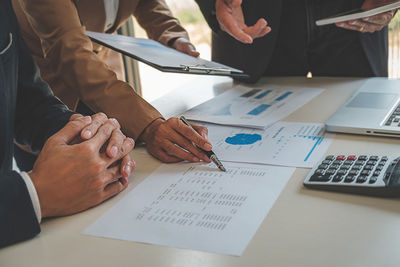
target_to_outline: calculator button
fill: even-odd
[[[329,165],[327,164],[320,164],[318,167],[318,169],[327,169]]]
[[[361,175],[357,178],[356,182],[359,183],[365,183],[367,180],[367,176]]]
[[[321,175],[317,174],[313,174],[310,178],[309,181],[325,182],[329,181],[331,179],[331,175],[325,175],[327,174]]]
[[[377,156],[370,156],[370,158],[368,159],[372,160],[376,160],[376,161],[380,158]]]
[[[349,183],[353,182],[355,180],[355,176],[353,175],[347,175],[344,180],[344,182]]]
[[[324,160],[323,159],[322,164],[330,164],[331,162],[331,160]]]
[[[347,156],[341,155],[340,155],[336,157],[336,160],[344,160],[346,157]]]
[[[369,184],[372,184],[376,182],[377,180],[377,178],[375,177],[371,177],[369,180]]]
[[[362,165],[353,165],[352,170],[360,170],[362,167]]]
[[[357,158],[360,160],[367,160],[368,157],[366,155],[362,155]]]
[[[381,159],[381,161],[387,161],[388,159],[388,157],[387,156],[383,156]]]
[[[351,155],[347,157],[347,160],[355,160],[358,158],[354,155]]]
[[[358,160],[354,163],[357,165],[363,165],[365,162],[365,160]]]
[[[344,164],[350,164],[350,165],[354,163],[354,161],[352,160],[348,160],[344,161]]]
[[[317,174],[323,174],[324,171],[321,169],[317,169],[317,171],[316,169],[314,173]]]
[[[377,171],[381,171],[383,168],[383,166],[382,165],[378,165],[376,168]]]
[[[350,170],[349,173],[349,175],[357,175],[358,174],[358,170]]]
[[[331,155],[328,156],[324,159],[327,160],[334,160],[335,158],[335,156]]]
[[[377,162],[377,160],[369,160],[369,162],[368,160],[366,164],[369,165],[375,165]]]
[[[332,163],[335,164],[342,164],[342,161],[338,160],[336,160]]]
[[[340,169],[337,171],[337,175],[342,175],[346,174],[347,170],[344,170]]]
[[[325,173],[327,175],[333,175],[336,171],[336,169],[330,169],[332,168],[328,169]]]
[[[376,170],[375,172],[374,170],[373,176],[379,176],[380,172],[380,170]]]
[[[349,164],[343,164],[341,167],[341,169],[350,169],[351,165]]]
[[[364,169],[361,173],[361,175],[369,176],[371,172],[370,170],[366,170]]]
[[[331,164],[330,168],[338,169],[340,166],[340,164]]]
[[[371,170],[375,167],[372,165],[366,165],[366,167],[365,165],[363,169],[366,170]]]
[[[332,180],[332,182],[339,182],[343,180],[344,176],[345,175],[342,175],[338,174],[334,176]]]

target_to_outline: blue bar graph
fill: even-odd
[[[317,146],[318,145],[321,143],[324,138],[322,137],[318,137],[318,138],[311,150],[309,152],[304,160],[305,163],[309,158]],[[314,137],[313,140],[315,139]]]
[[[254,109],[252,110],[248,113],[246,114],[250,115],[254,115],[256,116],[263,112],[271,106],[272,105],[263,104],[261,105],[260,105]]]
[[[259,99],[260,99],[264,97],[270,93],[271,91],[272,93],[272,90],[268,90],[266,91],[261,93],[254,98]]]
[[[280,101],[284,99],[293,93],[291,92],[287,92],[277,98],[277,99],[274,100],[276,101]]]

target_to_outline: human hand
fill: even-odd
[[[259,38],[264,36],[270,32],[271,28],[267,25],[267,21],[261,17],[254,26],[246,26],[244,19],[243,11],[241,6],[242,0],[216,0],[216,16],[219,23],[221,29],[226,32],[239,41],[243,43],[252,43],[255,38]]]
[[[387,12],[368,17],[355,20],[352,20],[344,22],[336,23],[337,26],[345,29],[358,31],[364,33],[368,32],[371,33],[382,30],[386,26],[388,25],[396,13],[396,10],[392,10]],[[388,4],[394,1],[392,0],[365,0],[361,8],[364,10],[368,10],[386,3]]]
[[[120,130],[120,125],[116,119],[112,118],[108,119],[104,113],[100,112],[90,116],[91,122],[86,126],[82,129],[81,133],[76,136],[69,144],[77,144],[89,139],[94,136],[98,130],[106,121],[110,120],[116,127],[107,143],[107,147],[105,149],[106,155],[112,158],[117,156],[126,137]],[[80,114],[74,114],[70,117],[70,121],[81,119],[83,116]],[[121,171],[127,167],[121,164]],[[128,162],[130,161],[124,160],[121,162]]]
[[[130,138],[125,138],[117,156],[113,158],[106,156],[105,153],[100,152],[105,143],[109,140],[113,132],[117,128],[113,122],[109,120],[104,122],[98,129],[91,139],[78,144],[70,145],[70,142],[79,135],[86,126],[90,125],[92,120],[89,116],[72,119],[64,128],[48,139],[38,157],[30,176],[38,194],[41,208],[42,216],[46,217],[66,215],[76,213],[87,209],[98,204],[115,195],[127,187],[128,183],[127,177],[133,170],[135,163],[130,158],[129,154],[134,145],[134,141]],[[127,166],[122,174],[118,163],[122,160],[122,164]]]
[[[185,38],[181,37],[179,38],[178,38],[173,42],[172,47],[178,51],[179,51],[194,57],[198,57],[200,54],[196,49],[192,43],[188,40]]]
[[[144,131],[140,137],[140,139],[146,143],[146,148],[150,154],[164,162],[171,163],[186,160],[192,162],[198,162],[202,160],[206,162],[210,162],[210,160],[197,146],[207,151],[211,150],[212,146],[207,138],[208,131],[207,128],[193,124],[191,124],[194,130],[187,126],[177,118],[171,118],[167,120],[158,119],[151,123]]]

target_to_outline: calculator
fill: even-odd
[[[360,194],[383,197],[400,197],[400,157],[381,156],[373,155],[328,155],[321,160],[308,174],[304,182],[304,186],[308,188],[335,191],[356,194]]]

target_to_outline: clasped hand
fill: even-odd
[[[30,176],[38,194],[41,208],[42,217],[60,216],[76,213],[92,207],[117,194],[128,186],[128,177],[135,167],[135,162],[131,159],[129,154],[134,146],[134,141],[121,133],[119,123],[114,119],[108,119],[102,112],[91,116],[73,115],[65,127],[48,139],[38,157]]]

